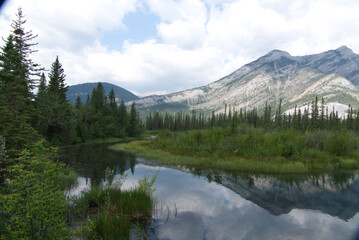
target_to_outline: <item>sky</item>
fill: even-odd
[[[90,82],[108,82],[124,88],[140,96],[169,93],[205,85],[221,78],[274,49],[286,51],[294,56],[312,54],[338,48],[344,44],[359,54],[359,0],[185,0],[27,0],[7,0],[0,10],[0,36],[5,39],[10,33],[11,20],[15,18],[17,8],[21,7],[27,20],[25,29],[39,35],[36,39],[38,51],[31,56],[34,61],[49,70],[57,55],[66,73],[66,81],[68,85]]]

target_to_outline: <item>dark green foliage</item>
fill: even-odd
[[[77,97],[80,97],[81,101],[85,104],[88,94],[91,97],[92,90],[97,87],[97,83],[84,83],[80,84],[74,85],[69,86],[69,88],[67,92],[67,99],[70,103],[75,104],[76,102]],[[132,101],[139,99],[139,97],[124,89],[118,86],[109,83],[103,82],[102,83],[103,87],[105,91],[105,95],[109,95],[111,90],[113,89],[114,90],[114,94],[118,99],[119,102],[122,98],[125,102]]]
[[[51,70],[49,73],[49,84],[47,87],[42,83],[44,76],[40,80],[39,90],[36,101],[38,107],[41,112],[38,128],[39,132],[45,135],[50,142],[55,145],[61,145],[72,142],[72,137],[70,136],[71,128],[70,122],[71,112],[71,106],[66,99],[66,95],[67,87],[65,83],[65,77],[64,70],[57,56],[52,65]],[[40,89],[44,87],[44,90]]]
[[[39,110],[39,114],[34,124],[36,129],[41,135],[45,135],[47,130],[47,115],[44,114],[50,103],[49,104],[48,98],[47,83],[46,78],[44,73],[42,73],[39,84],[38,88],[38,92],[35,99],[35,105],[38,110]]]
[[[357,135],[350,134],[348,131],[344,130],[340,131],[338,131],[331,133],[325,145],[327,151],[337,156],[346,156],[352,152],[356,150],[357,150],[355,145],[358,140],[358,139]]]
[[[23,150],[15,165],[14,164],[7,177],[7,193],[3,195],[1,200],[2,204],[1,207],[6,217],[6,236],[10,239],[70,239],[68,232],[66,221],[67,206],[68,204],[58,182],[58,177],[63,165],[53,162],[55,151],[43,147],[42,143],[37,143],[32,149],[32,151],[27,150]]]
[[[32,101],[32,95],[30,91],[29,80],[24,77],[24,67],[21,59],[21,55],[14,41],[14,37],[10,34],[2,50],[0,57],[0,131],[6,139],[7,143],[9,157],[13,158],[16,157],[21,151],[23,149],[35,140],[38,136],[31,125],[31,120],[35,111]]]
[[[127,130],[129,136],[132,137],[138,136],[141,131],[141,128],[137,112],[136,111],[135,103],[133,102],[131,106],[130,114],[129,119]]]
[[[1,171],[1,164],[5,161],[7,157],[6,148],[6,143],[5,139],[1,134],[0,136],[0,173]]]
[[[81,98],[78,96],[77,95],[75,106],[76,109],[80,109],[82,103],[81,102]]]
[[[104,91],[102,83],[98,83],[97,87],[93,89],[92,97],[88,100],[86,104],[77,104],[74,110],[75,131],[74,142],[84,142],[91,139],[114,137],[137,136],[142,132],[142,125],[138,116],[135,106],[132,107],[132,113],[128,115],[125,103],[122,100],[120,106],[117,108],[116,97],[113,90],[111,91],[108,97],[104,95]]]

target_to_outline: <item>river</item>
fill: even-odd
[[[189,169],[182,166],[167,166],[123,152],[109,150],[105,144],[84,145],[67,148],[62,155],[62,160],[71,165],[78,173],[78,182],[67,191],[69,195],[79,194],[93,183],[104,183],[105,172],[106,168],[116,169],[117,177],[121,174],[126,173],[127,177],[121,189],[128,189],[134,186],[146,174],[157,175],[154,195],[156,199],[156,208],[153,215],[153,223],[147,230],[150,239],[245,239],[353,239],[359,227],[359,171],[337,171],[332,173],[289,175],[272,175],[228,172],[199,169]]]

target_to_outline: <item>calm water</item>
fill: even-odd
[[[86,145],[66,149],[62,160],[69,163],[79,173],[78,184],[70,189],[68,194],[77,194],[88,187],[93,183],[103,183],[106,167],[115,168],[118,174],[128,173],[123,189],[130,188],[136,185],[137,181],[147,174],[157,175],[155,196],[157,200],[154,222],[148,232],[152,239],[352,239],[359,226],[359,175],[357,171],[342,171],[329,174],[305,175],[290,176],[286,175],[271,175],[243,174],[194,169],[188,169],[178,166],[164,166],[148,160],[124,153],[108,150],[106,145]]]

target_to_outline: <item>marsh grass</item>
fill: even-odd
[[[257,128],[247,128],[235,134],[231,133],[229,129],[215,128],[214,129],[196,130],[184,132],[178,132],[160,131],[157,138],[145,141],[136,141],[123,144],[117,144],[110,147],[111,149],[128,151],[142,156],[150,160],[152,159],[166,164],[181,165],[227,170],[236,170],[269,173],[301,173],[336,169],[341,168],[359,168],[358,137],[348,131],[324,131],[320,130],[306,133],[293,130],[285,130],[266,132]]]
[[[143,227],[150,222],[152,216],[152,212],[154,201],[151,194],[148,190],[154,191],[152,187],[156,178],[147,176],[139,182],[138,186],[129,190],[121,191],[120,188],[115,188],[110,185],[104,186],[93,185],[89,190],[84,192],[80,197],[74,199],[72,208],[74,214],[83,218],[87,217],[91,219],[91,228],[88,232],[86,238],[89,239],[129,239],[129,235],[132,228],[140,226]]]

